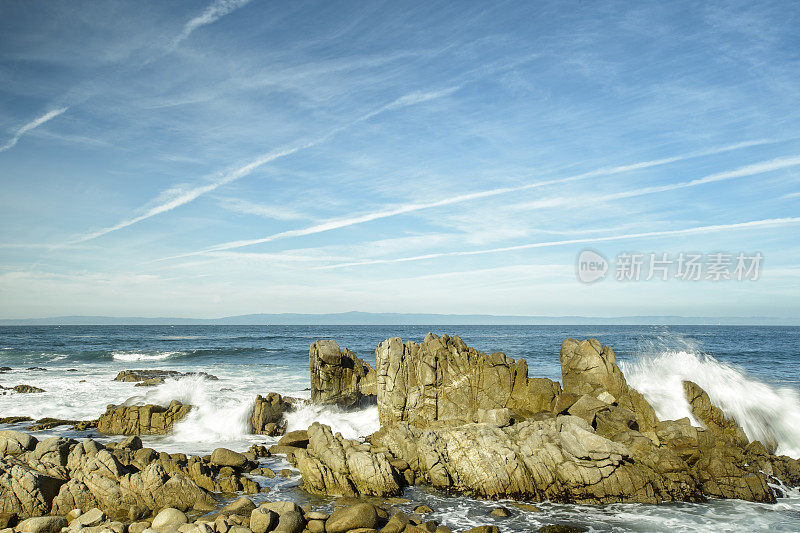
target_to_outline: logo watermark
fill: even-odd
[[[693,252],[681,252],[677,254],[659,253],[624,252],[617,255],[614,262],[610,263],[603,255],[594,250],[586,249],[578,254],[576,266],[578,279],[585,283],[593,283],[606,278],[613,265],[614,279],[621,282],[658,280],[665,281],[672,279],[683,281],[755,281],[759,279],[764,258],[760,252],[740,252],[736,253],[722,252],[705,253]]]

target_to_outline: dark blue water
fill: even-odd
[[[613,348],[621,361],[666,350],[690,350],[707,354],[740,367],[759,380],[772,383],[797,384],[800,366],[800,327],[727,326],[464,326],[42,326],[0,327],[0,366],[48,366],[56,368],[72,366],[76,363],[98,363],[105,360],[129,361],[131,365],[167,367],[270,364],[305,367],[309,344],[321,338],[334,339],[369,362],[374,361],[374,348],[383,340],[392,336],[421,341],[427,332],[457,334],[469,345],[485,352],[503,352],[515,358],[523,357],[529,362],[530,374],[559,379],[558,355],[561,342],[567,337],[582,338],[594,337]],[[125,354],[142,354],[140,361],[125,359]]]

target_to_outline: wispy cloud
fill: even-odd
[[[613,193],[605,195],[595,195],[585,198],[593,202],[603,202],[671,191],[743,177],[747,177],[800,165],[800,155],[771,159],[770,160],[748,165],[729,171],[720,172],[692,180]],[[574,196],[548,198],[527,202],[519,203],[513,206],[512,209],[530,211],[536,209],[551,208],[573,204],[581,201]]]
[[[130,226],[157,215],[164,213],[191,202],[201,196],[244,177],[266,164],[276,160],[316,146],[329,140],[339,133],[355,125],[368,120],[382,113],[426,102],[451,94],[456,88],[450,88],[442,90],[424,93],[417,92],[402,96],[389,103],[359,117],[344,125],[336,127],[323,135],[312,140],[279,150],[266,153],[231,171],[208,184],[188,189],[182,187],[170,189],[160,194],[159,198],[167,198],[167,200],[147,209],[140,215],[124,220],[117,224],[84,235],[77,238],[72,242],[84,242]]]
[[[310,218],[306,214],[284,206],[278,205],[271,205],[255,203],[246,200],[233,198],[222,198],[220,201],[220,206],[225,209],[237,213],[247,215],[253,215],[265,218],[285,221],[306,219]]]
[[[800,192],[792,192],[794,193],[789,193],[784,195],[782,198],[787,199],[796,198],[800,198]]]
[[[201,27],[212,23],[218,20],[224,16],[248,4],[252,0],[216,0],[205,9],[202,14],[189,20],[184,26],[183,30],[172,42],[172,47],[174,47],[187,38],[197,29]]]
[[[481,255],[540,248],[579,244],[584,244],[655,237],[698,234],[741,229],[785,226],[800,223],[800,217],[787,217],[718,225],[713,225],[682,229],[658,231],[576,239],[542,242],[478,250],[445,252],[390,259],[381,259],[343,263],[318,267],[320,269],[331,269],[380,264],[418,261],[443,257]]]
[[[69,107],[64,107],[52,110],[20,127],[8,142],[0,147],[0,152],[6,151],[15,146],[18,142],[25,134],[67,111]]]
[[[458,195],[436,201],[404,205],[398,208],[388,209],[353,217],[346,217],[332,220],[304,228],[284,231],[261,238],[232,241],[216,245],[196,253],[224,250],[265,243],[281,239],[316,234],[376,220],[449,205],[552,185],[584,180],[594,177],[614,175],[626,172],[668,164],[692,158],[716,154],[771,142],[761,140],[735,144],[661,159],[639,162],[627,165],[604,167],[568,177],[536,182],[519,186],[499,188],[467,194]],[[715,181],[725,179],[724,174],[734,178],[738,173],[749,172],[767,172],[759,169],[781,160],[774,160],[769,162],[761,163],[717,175],[707,176],[702,180]],[[441,91],[436,93],[428,93],[428,99],[450,93]],[[423,97],[419,96],[406,101],[417,103]],[[380,109],[385,110],[393,108],[394,103]],[[193,253],[189,253],[169,258],[182,257]],[[800,157],[797,161],[790,164],[800,164]],[[693,180],[696,184],[700,184],[701,180]],[[783,161],[784,166],[790,166]]]

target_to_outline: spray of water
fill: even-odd
[[[783,454],[796,458],[800,457],[800,395],[792,389],[774,387],[748,376],[745,371],[733,365],[719,361],[711,356],[690,348],[683,350],[664,350],[641,356],[634,361],[622,362],[621,366],[628,382],[645,396],[654,408],[658,417],[663,420],[689,417],[695,425],[701,426],[691,415],[689,404],[685,398],[682,383],[685,379],[693,381],[707,392],[712,402],[740,424],[750,440],[773,441],[778,443],[777,454]]]

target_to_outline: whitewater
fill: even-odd
[[[690,379],[706,390],[713,402],[735,418],[751,439],[777,442],[778,453],[800,458],[800,352],[800,328],[651,327],[633,326],[476,326],[322,327],[258,326],[133,327],[70,327],[0,328],[0,366],[12,367],[12,371],[0,374],[0,385],[32,384],[45,390],[45,394],[0,394],[0,416],[22,415],[80,420],[97,418],[109,404],[167,404],[176,399],[196,407],[166,436],[145,437],[146,445],[162,451],[204,455],[221,446],[243,451],[253,443],[272,444],[278,439],[248,433],[254,396],[271,392],[302,398],[309,398],[308,344],[319,338],[333,338],[369,362],[377,342],[394,335],[421,341],[427,331],[460,335],[468,344],[486,352],[500,351],[528,361],[530,375],[560,380],[558,349],[564,337],[594,337],[614,348],[627,381],[647,398],[661,419],[689,418],[696,425],[683,394],[682,380]],[[602,507],[539,503],[540,513],[519,512],[497,524],[505,531],[527,531],[552,522],[569,523],[600,531],[800,531],[800,492],[790,491],[773,506],[725,499],[702,504],[679,503],[663,505],[617,504]],[[302,405],[287,417],[288,430],[304,429],[317,420],[350,438],[368,435],[379,429],[377,407],[348,413],[334,407]],[[488,523],[486,513],[498,504],[448,495],[422,487],[411,487],[404,496],[435,509],[437,518],[455,529]],[[150,368],[214,374],[218,381],[195,376],[170,379],[155,388],[113,381],[119,370]],[[295,473],[286,478],[258,479],[272,490],[261,498],[324,503],[297,490],[299,476]],[[278,457],[268,459],[272,469],[292,468]],[[57,428],[44,434],[87,435]]]

